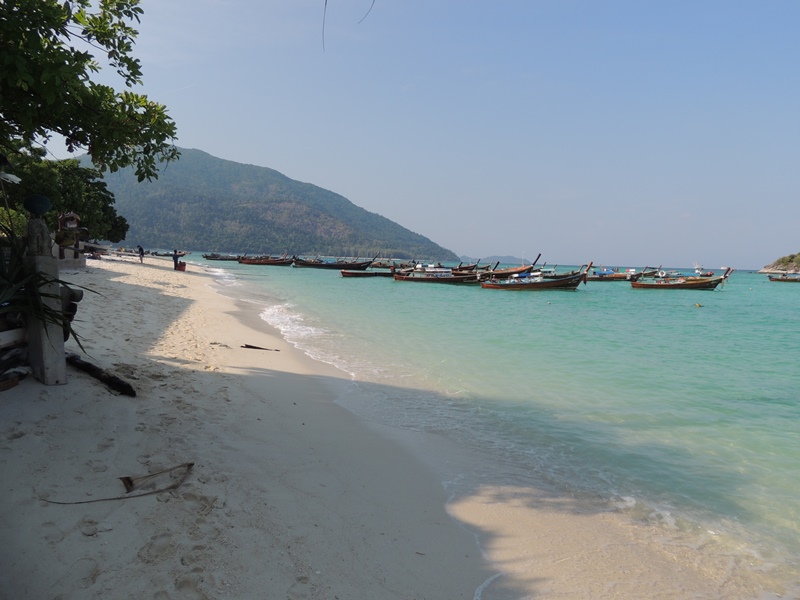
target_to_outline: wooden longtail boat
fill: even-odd
[[[202,257],[207,260],[218,261],[237,261],[242,257],[237,255],[223,255],[216,253],[212,253],[208,254],[202,254]]]
[[[465,265],[463,263],[451,268],[455,275],[474,273],[478,272],[485,273],[491,271],[492,267],[491,263],[481,265],[479,263],[472,263]],[[495,268],[499,265],[499,261],[495,264]]]
[[[240,264],[259,265],[286,266],[292,265],[293,257],[288,257],[286,255],[279,257],[261,256],[245,257],[247,256],[239,257],[238,261]]]
[[[526,266],[514,267],[510,268],[496,269],[479,273],[479,278],[483,281],[494,279],[506,279],[513,276],[522,276],[531,274],[534,268],[533,264]]]
[[[393,276],[396,281],[411,281],[432,283],[453,284],[470,284],[479,282],[479,276],[477,272],[469,273],[454,273],[452,269],[444,267],[438,267],[417,265],[417,268],[410,271],[394,272]]]
[[[642,270],[640,278],[655,278],[661,270],[661,266],[654,269],[650,269],[646,267]]]
[[[586,283],[586,274],[592,263],[587,266],[583,265],[578,271],[563,276],[546,278],[540,274],[536,276],[513,276],[505,279],[491,280],[482,282],[481,287],[487,289],[497,289],[518,291],[555,290],[575,290],[582,283]]]
[[[587,281],[635,281],[642,277],[642,272],[636,273],[635,269],[629,269],[625,271],[620,271],[617,269],[607,269],[602,267],[599,269],[595,268],[592,274],[587,274]]]
[[[372,263],[375,259],[370,259],[362,261],[356,260],[344,260],[326,261],[318,258],[310,259],[304,259],[294,255],[294,267],[301,267],[327,269],[346,270],[366,270]]]
[[[662,278],[651,282],[635,281],[631,281],[632,288],[637,289],[684,289],[707,290],[714,290],[728,278],[733,271],[733,268],[728,268],[723,275],[711,277],[699,277],[691,276],[672,278]]]
[[[769,281],[776,282],[796,282],[800,283],[800,275],[797,274],[793,275],[784,274],[777,276],[769,275]]]
[[[343,277],[361,278],[378,277],[393,277],[393,272],[386,270],[350,270],[344,269],[340,271]]]
[[[497,267],[499,263],[496,264],[494,268],[480,273],[479,278],[483,281],[491,279],[506,279],[513,276],[521,276],[532,273],[535,265],[541,255],[540,252],[536,259],[529,265],[524,265],[517,267],[513,267],[498,269]]]
[[[413,268],[417,261],[407,261],[399,262],[395,260],[389,259],[381,259],[379,260],[374,260],[370,268],[380,269],[384,269],[388,270],[394,268],[394,269],[409,268]]]
[[[714,271],[709,270],[705,270],[703,266],[696,262],[693,263],[694,269],[694,275],[701,277],[712,277],[715,275]]]

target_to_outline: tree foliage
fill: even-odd
[[[175,145],[176,125],[167,114],[166,107],[130,90],[142,82],[141,64],[131,53],[138,32],[133,28],[143,13],[138,0],[1,0],[0,5],[0,141],[6,142],[19,137],[29,146],[36,142],[45,143],[55,134],[63,135],[70,150],[86,149],[98,167],[115,171],[122,167],[133,166],[138,180],[157,178],[157,162],[177,159],[179,154]],[[126,89],[121,92],[92,80],[102,68],[93,52],[117,73]]]
[[[51,200],[51,210],[43,216],[50,230],[55,232],[58,228],[58,215],[70,211],[77,213],[81,220],[81,226],[87,228],[90,237],[115,242],[123,241],[129,228],[125,218],[116,213],[114,196],[108,189],[100,171],[90,165],[84,166],[76,159],[57,161],[44,160],[45,151],[41,149],[26,149],[18,143],[10,148],[0,144],[0,152],[13,156],[13,173],[22,180],[17,184],[5,184],[3,188],[9,208],[18,214],[22,212],[25,198],[33,194],[42,194]],[[24,231],[24,220],[17,219],[4,215],[3,222],[19,230]]]

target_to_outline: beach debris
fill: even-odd
[[[44,498],[39,499],[48,503],[62,505],[73,505],[135,498],[152,495],[176,489],[181,486],[193,469],[195,462],[187,462],[158,472],[143,476],[125,477],[120,477],[126,490],[126,495],[71,502],[57,501]],[[168,485],[154,489],[149,488],[168,482]],[[140,493],[131,495],[130,492],[145,489]]]
[[[165,479],[173,482],[168,486],[161,490],[173,489],[179,486],[186,478],[194,466],[194,462],[185,463],[154,473],[143,476],[125,477],[120,477],[127,493],[140,489],[153,488]]]
[[[0,374],[0,391],[4,391],[12,388],[19,384],[26,376],[33,371],[27,366],[16,366],[18,367],[13,367],[5,371]]]
[[[241,346],[241,348],[252,349],[270,351],[279,351],[279,349],[277,349],[265,348],[248,344],[245,344]]]
[[[112,374],[96,365],[82,359],[76,354],[68,354],[66,358],[68,363],[82,370],[105,384],[111,389],[127,396],[136,397],[136,393],[131,384],[117,376]]]

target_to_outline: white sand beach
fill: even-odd
[[[258,307],[240,303],[216,292],[214,279],[191,264],[184,273],[173,271],[170,260],[102,259],[81,270],[63,272],[62,279],[90,288],[79,306],[76,324],[90,361],[133,384],[137,396],[119,395],[83,372],[68,366],[69,384],[45,387],[30,377],[0,395],[0,529],[1,599],[151,598],[156,599],[425,599],[429,600],[551,598],[745,598],[770,596],[722,555],[712,561],[702,548],[666,543],[610,511],[585,513],[569,498],[558,498],[532,487],[489,488],[449,501],[437,470],[393,434],[365,422],[334,402],[349,378],[290,346],[258,316]],[[168,469],[174,469],[151,479],[138,479]],[[69,351],[81,352],[70,339]],[[436,439],[421,445],[435,448]]]

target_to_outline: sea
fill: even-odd
[[[713,291],[632,289],[628,282],[589,282],[574,291],[488,291],[477,286],[424,284],[383,278],[343,278],[338,271],[205,261],[196,253],[186,258],[209,269],[232,294],[256,304],[262,319],[309,356],[339,368],[360,391],[341,403],[364,418],[401,430],[436,433],[470,449],[491,472],[492,482],[515,484],[531,479],[594,503],[599,501],[637,522],[696,539],[698,547],[711,541],[737,564],[750,564],[795,587],[785,597],[800,598],[800,291],[800,284],[770,282],[765,274],[735,270],[725,284]],[[472,477],[486,477],[477,464]]]

